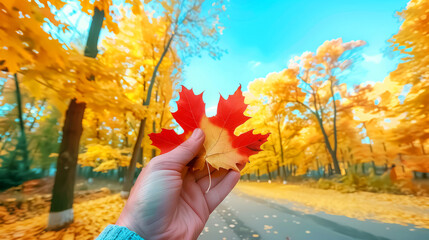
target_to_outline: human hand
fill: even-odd
[[[139,175],[116,225],[124,226],[136,233],[146,240],[171,239],[197,239],[209,217],[210,213],[218,206],[234,187],[240,178],[240,173],[232,170],[215,170],[206,168],[201,171],[195,172],[185,166],[200,152],[204,141],[204,133],[199,129],[195,129],[191,137],[175,149],[152,159]],[[211,189],[206,193],[211,179]],[[208,177],[209,169],[213,173]]]

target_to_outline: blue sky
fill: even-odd
[[[384,55],[388,46],[387,40],[398,31],[400,24],[399,18],[394,14],[406,6],[408,0],[371,0],[349,1],[332,0],[328,1],[306,0],[278,0],[274,1],[246,0],[231,0],[227,6],[227,13],[230,19],[223,19],[226,28],[219,43],[220,47],[229,51],[219,60],[214,60],[205,54],[200,58],[195,56],[184,69],[185,73],[183,84],[194,89],[198,93],[204,91],[204,99],[206,103],[208,114],[213,115],[220,93],[225,96],[234,92],[240,83],[246,91],[248,83],[256,78],[265,77],[268,73],[281,70],[286,67],[290,58],[305,51],[315,51],[324,41],[342,37],[343,41],[358,40],[365,40],[368,44],[360,51],[363,59],[355,65],[350,79],[351,85],[369,81],[382,81],[396,66],[395,61]]]

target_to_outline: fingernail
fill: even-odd
[[[197,128],[193,131],[193,132],[191,136],[191,138],[197,139],[202,137],[203,133],[203,131],[201,129]]]

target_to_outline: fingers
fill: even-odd
[[[209,166],[209,170],[207,169],[207,164],[205,162],[204,167],[202,170],[192,171],[194,172],[195,178],[197,181],[204,177],[206,177],[208,174],[208,170],[209,172],[210,170],[210,174],[212,174],[217,171],[216,169],[209,165],[208,166]]]
[[[240,173],[233,170],[230,170],[220,182],[208,192],[205,196],[210,213],[211,212],[218,206],[231,191],[240,179]]]
[[[208,171],[206,165],[203,170],[196,171],[194,172],[195,178],[202,191],[205,192],[208,188],[210,184],[211,188],[215,187],[225,176],[228,172],[228,170],[221,168],[217,170],[209,165],[210,172],[210,176],[209,177]],[[237,168],[238,167],[240,171],[244,168],[245,164],[237,164]]]
[[[207,177],[208,175],[207,164],[205,164],[203,169],[202,170],[194,171],[195,179],[198,181],[203,178]],[[223,173],[223,175],[224,175],[229,171],[222,168],[221,167],[218,171],[209,164],[209,170],[211,175],[213,176],[213,174],[217,174],[219,171]],[[237,166],[240,171],[245,167],[246,163],[242,164],[242,163],[238,164],[237,165]]]
[[[183,183],[183,187],[181,192],[180,195],[185,202],[199,215],[202,220],[203,221],[208,218],[210,213],[206,203],[205,196],[201,193],[200,188],[198,184],[196,184],[194,176],[191,174],[189,174],[185,176]]]
[[[168,153],[166,154],[170,157],[176,157],[180,156],[179,161],[185,165],[193,159],[201,149],[202,145],[203,145],[205,136],[204,135],[203,131],[198,128],[194,130],[194,131],[190,137],[190,138],[180,145]]]
[[[203,192],[205,192],[208,188],[210,184],[211,189],[212,188],[214,188],[226,175],[229,171],[224,169],[216,170],[212,171],[209,177],[206,168],[206,172],[205,176],[197,180],[197,182]],[[210,183],[211,181],[211,185]]]
[[[190,138],[177,147],[171,151],[158,157],[153,159],[153,163],[157,164],[157,167],[166,170],[171,170],[182,171],[185,166],[196,156],[201,149],[204,142],[205,137],[203,131],[199,128],[195,129]]]

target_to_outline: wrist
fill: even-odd
[[[123,214],[122,213],[116,222],[115,225],[120,227],[124,227],[134,232],[140,236],[140,237],[144,238],[135,227],[127,218],[128,217],[123,216]]]

